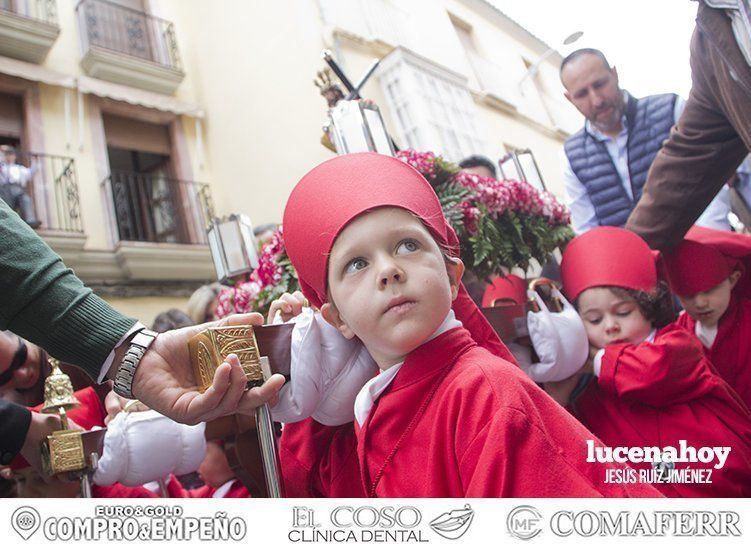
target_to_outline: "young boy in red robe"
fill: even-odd
[[[605,469],[624,465],[586,463],[587,440],[598,441],[519,370],[461,286],[463,265],[457,257],[458,240],[444,218],[438,199],[427,181],[415,170],[397,159],[372,153],[343,155],[321,164],[301,179],[288,200],[283,223],[286,250],[298,273],[303,294],[345,338],[359,338],[382,371],[362,388],[354,405],[355,422],[329,428],[311,418],[285,426],[280,444],[287,496],[462,497],[659,496],[650,485],[605,483]]]
[[[751,238],[747,235],[694,227],[678,247],[663,256],[671,289],[678,297],[685,310],[680,315],[676,323],[695,335],[701,342],[708,357],[718,372],[751,408],[751,301],[748,297],[751,273],[748,269],[751,259]]]
[[[184,490],[184,496],[190,498],[247,498],[251,496],[248,490],[236,476],[229,464],[222,445],[220,441],[213,440],[207,442],[207,453],[205,458],[198,469],[198,474],[206,485],[192,490]]]
[[[561,268],[564,293],[575,303],[583,319],[592,350],[591,363],[595,377],[572,404],[571,409],[587,427],[611,447],[635,447],[680,448],[682,440],[696,451],[711,447],[712,461],[673,461],[676,474],[685,474],[682,469],[704,469],[690,474],[693,479],[703,479],[711,473],[711,483],[656,483],[658,490],[671,497],[751,497],[751,420],[749,412],[726,382],[716,374],[695,337],[675,324],[663,325],[670,322],[669,293],[664,285],[658,285],[654,256],[644,241],[631,231],[613,227],[598,227],[574,239],[564,251]],[[634,469],[650,469],[650,462],[634,463]],[[668,462],[661,455],[651,463]]]

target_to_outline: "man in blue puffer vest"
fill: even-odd
[[[660,94],[637,99],[619,88],[617,69],[610,66],[603,53],[595,49],[580,49],[568,55],[562,62],[560,73],[566,97],[586,118],[584,128],[568,138],[564,145],[564,180],[575,231],[579,234],[599,225],[623,226],[641,195],[649,168],[681,113],[685,103],[677,94]],[[696,223],[704,226],[728,230],[729,194],[726,186]]]

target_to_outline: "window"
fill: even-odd
[[[380,79],[390,109],[397,124],[401,141],[404,145],[421,150],[428,150],[443,154],[449,160],[457,161],[470,154],[483,152],[485,145],[478,133],[474,115],[474,105],[466,86],[466,82],[461,77],[402,48],[397,48],[383,61]]]
[[[181,182],[175,179],[172,173],[170,137],[167,126],[148,123],[123,117],[103,115],[111,175],[109,179],[112,189],[119,236],[120,240],[182,243],[190,242],[181,206],[182,192]]]

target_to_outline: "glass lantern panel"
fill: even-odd
[[[217,226],[214,222],[209,228],[207,235],[210,251],[217,275],[217,279],[221,281],[227,277],[221,253],[221,247],[218,240],[218,231]]]
[[[505,160],[500,164],[501,172],[503,178],[506,179],[521,181],[523,178],[521,174],[517,169],[513,154],[509,154]]]
[[[544,191],[545,189],[544,183],[541,177],[531,153],[527,152],[525,153],[519,153],[517,157],[525,178],[527,182],[540,191]]]
[[[388,134],[387,133],[382,118],[377,110],[366,108],[363,111],[367,125],[374,143],[376,152],[386,155],[392,155],[392,150]]]
[[[334,141],[341,143],[337,147],[338,154],[373,151],[370,147],[366,134],[363,117],[357,102],[351,101],[340,101],[338,105],[332,110],[332,118],[335,132],[337,133]]]
[[[228,221],[219,225],[222,247],[223,245],[227,268],[227,275],[231,277],[246,271],[249,267],[246,261],[243,249],[243,242],[238,223],[235,221]]]
[[[243,214],[238,217],[240,217],[239,224],[244,247],[247,255],[247,261],[252,269],[258,268],[257,240],[253,234],[253,228],[249,217]]]

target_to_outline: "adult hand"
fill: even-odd
[[[211,322],[196,326],[183,328],[162,333],[156,338],[144,355],[135,373],[132,388],[133,395],[151,408],[180,423],[193,424],[203,421],[209,421],[228,414],[239,413],[253,414],[254,409],[268,402],[275,402],[277,393],[284,383],[284,376],[274,375],[261,386],[245,391],[247,380],[237,356],[232,354],[216,370],[212,385],[203,393],[199,392],[189,356],[188,341],[195,335],[209,327],[244,325],[262,326],[263,318],[259,313],[233,315],[217,322]],[[124,354],[120,349],[108,375],[113,378],[117,370],[117,364]]]
[[[35,412],[31,412],[31,422],[26,437],[25,441],[20,453],[38,474],[39,473],[47,482],[49,477],[42,471],[41,447],[44,440],[55,431],[61,430],[61,423],[58,414],[47,414]],[[68,423],[69,429],[75,429],[84,430],[69,418]]]

